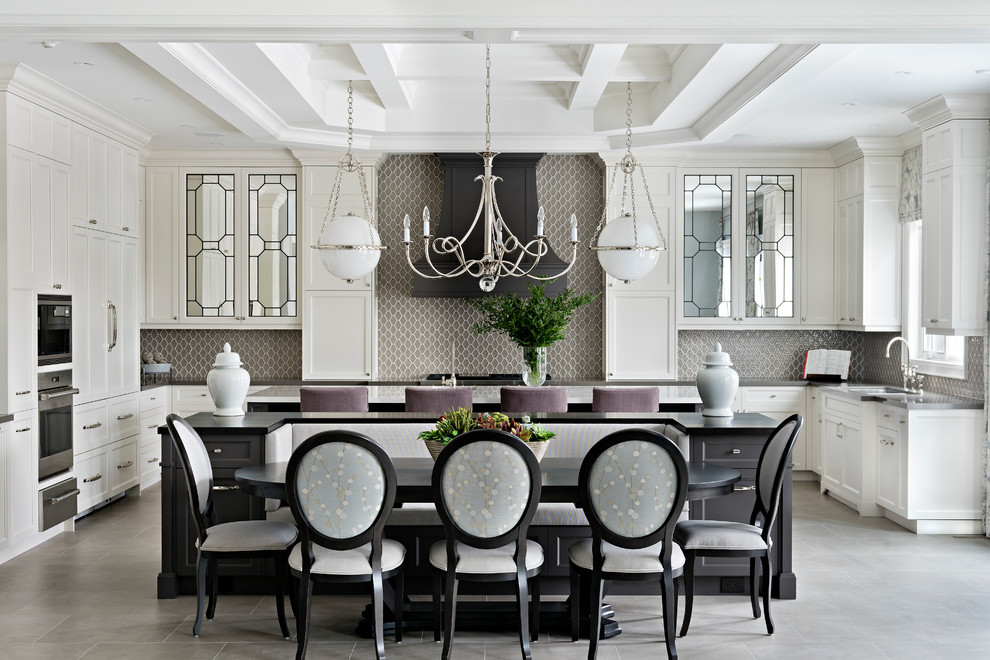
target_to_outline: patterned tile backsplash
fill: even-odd
[[[224,343],[229,342],[233,351],[237,352],[254,382],[292,380],[301,380],[302,354],[301,330],[223,329],[142,329],[141,334],[141,352],[161,353],[164,358],[172,364],[172,379],[180,381],[199,381],[205,379]]]

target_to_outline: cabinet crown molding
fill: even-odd
[[[990,94],[975,94],[973,95],[944,95],[936,96],[902,113],[920,128],[925,130],[954,119],[990,119]]]
[[[305,148],[290,148],[292,154],[302,166],[337,166],[347,151],[337,149],[332,150]],[[389,154],[377,151],[361,151],[354,153],[364,165],[378,167],[386,159]]]
[[[872,156],[901,157],[905,149],[900,137],[852,137],[834,146],[829,149],[835,165],[840,166],[860,158]]]

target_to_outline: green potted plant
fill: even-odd
[[[540,461],[547,451],[547,442],[557,434],[536,423],[532,423],[528,416],[522,417],[520,422],[502,413],[481,413],[475,417],[463,407],[445,413],[438,420],[433,429],[424,430],[418,434],[419,439],[423,440],[432,457],[436,459],[443,447],[460,434],[479,428],[485,428],[502,430],[518,437],[526,443]]]
[[[473,327],[475,333],[502,332],[523,349],[523,368],[522,379],[527,386],[540,386],[546,378],[546,364],[547,348],[564,337],[565,329],[579,307],[596,300],[598,293],[577,295],[572,288],[566,288],[556,296],[548,297],[545,293],[545,281],[538,284],[526,283],[529,295],[525,300],[514,293],[467,300],[470,304],[482,311],[485,317]]]

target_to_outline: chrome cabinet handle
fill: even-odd
[[[26,395],[31,393],[31,390],[25,390],[23,391],[19,391],[15,392],[15,395],[18,396]]]
[[[124,226],[122,227],[123,231],[130,231],[130,227],[126,226]]]
[[[117,465],[117,469],[124,469],[132,467],[135,463],[132,461],[127,461],[126,463],[120,464]]]
[[[61,290],[62,286],[60,283],[54,283],[53,286],[53,288],[57,290]]]
[[[777,398],[777,394],[771,394],[769,398]]]
[[[110,313],[110,321],[111,325],[110,330],[110,335],[108,345],[108,352],[111,352],[117,344],[117,313],[116,308],[112,301],[108,300],[107,303],[107,308]]]
[[[129,419],[134,417],[134,413],[125,413],[127,414],[117,416],[117,420],[124,420]]]
[[[102,479],[103,475],[99,473],[93,477],[85,478],[83,480],[84,483],[88,483],[97,481]]]
[[[43,393],[39,395],[39,400],[44,401],[64,396],[79,394],[80,390],[77,388],[69,388],[69,389],[62,391],[51,393]]]
[[[736,491],[751,491],[756,489],[756,486],[734,486],[733,490]]]
[[[102,422],[96,422],[96,423],[85,425],[81,428],[84,430],[90,430],[94,429],[99,428],[102,426]]]
[[[58,497],[53,498],[49,498],[47,501],[49,505],[55,505],[65,500],[80,494],[81,490],[77,488],[62,495]]]
[[[201,397],[205,397],[208,395],[205,393],[201,393],[200,395]]]
[[[93,219],[89,219],[88,223],[94,225],[98,224],[97,220]]]
[[[154,424],[146,426],[149,429],[154,429],[158,428],[158,425]]]
[[[31,430],[31,427],[25,427],[23,428],[17,429],[14,431],[18,433],[22,432],[26,432]]]
[[[157,457],[147,460],[147,463],[153,463],[159,461],[159,459],[160,458]]]
[[[238,485],[214,485],[213,488],[214,491],[231,491],[240,489]]]
[[[217,448],[213,449],[213,451],[214,454],[221,454],[223,450],[221,449],[223,448]]]
[[[736,454],[740,454],[741,452],[741,450],[737,448],[735,448],[731,450],[731,453],[735,455]]]

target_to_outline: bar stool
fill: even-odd
[[[368,388],[364,386],[341,386],[321,387],[305,386],[300,388],[300,412],[369,412]]]
[[[593,387],[592,394],[592,412],[659,412],[659,387]]]
[[[567,388],[563,386],[535,387],[518,386],[502,386],[500,390],[500,410],[505,413],[567,412]]]
[[[423,387],[405,387],[405,412],[419,412],[444,413],[461,407],[471,412],[472,408],[473,391],[471,387],[421,386]]]

